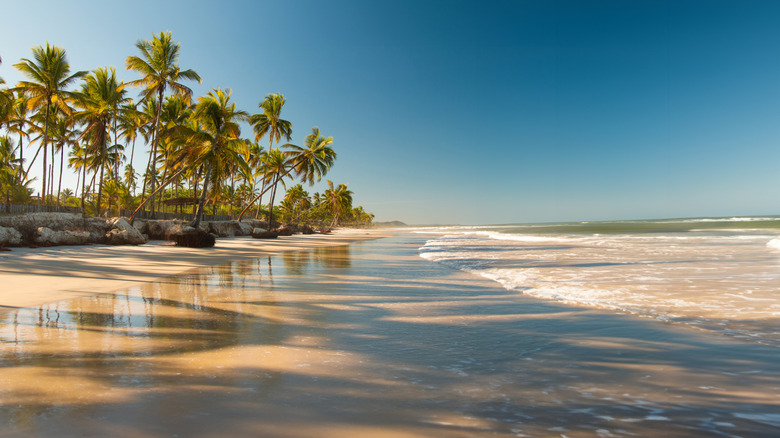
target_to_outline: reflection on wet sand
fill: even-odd
[[[420,244],[412,236],[382,241],[288,253],[260,259],[224,264],[123,291],[0,313],[0,420],[6,426],[0,436],[109,436],[122,437],[193,436],[551,436],[646,436],[659,429],[669,436],[717,435],[772,436],[780,425],[780,366],[776,365],[780,348],[744,343],[647,320],[534,300],[495,287],[483,280],[418,259],[415,249]]]

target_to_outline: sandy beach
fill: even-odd
[[[200,252],[162,247],[106,248],[80,248],[31,250],[18,259],[23,267],[3,259],[3,282],[17,287],[14,293],[3,290],[4,310],[0,310],[0,392],[2,437],[30,436],[201,437],[234,436],[304,437],[498,437],[719,436],[772,437],[780,426],[780,371],[778,347],[749,343],[699,330],[613,312],[544,301],[500,288],[488,280],[421,259],[417,253],[425,238],[410,234],[333,246],[335,242],[377,238],[377,234],[342,234],[310,241],[280,240],[273,249],[241,239],[219,240],[217,249]],[[15,298],[33,289],[35,298]],[[37,281],[52,284],[51,295]],[[71,279],[66,268],[82,275]]]
[[[177,247],[166,241],[151,241],[145,245],[133,246],[109,246],[105,245],[65,246],[42,248],[16,248],[8,252],[0,252],[0,276],[3,286],[0,290],[0,308],[28,307],[71,298],[109,292],[141,282],[147,282],[164,276],[176,274],[198,267],[209,266],[229,261],[250,259],[286,251],[346,244],[350,242],[380,238],[389,235],[387,231],[362,229],[339,229],[328,235],[297,235],[275,239],[256,239],[245,237],[219,239],[216,247],[204,249]]]

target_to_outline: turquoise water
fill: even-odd
[[[573,304],[605,308],[692,326],[758,342],[780,345],[780,216],[700,218],[543,224],[513,224],[472,227],[434,227],[415,230],[430,237],[419,252],[424,258],[489,278],[510,290],[540,298]]]

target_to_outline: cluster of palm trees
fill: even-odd
[[[36,161],[42,166],[40,195],[36,201],[42,204],[80,205],[84,211],[96,215],[124,209],[147,209],[152,216],[159,211],[184,211],[184,206],[192,206],[195,213],[194,225],[198,224],[208,205],[213,212],[242,218],[255,204],[257,217],[266,210],[270,224],[276,220],[329,220],[333,226],[341,220],[369,224],[373,217],[360,207],[352,208],[352,193],[345,184],[334,185],[328,180],[328,190],[309,196],[300,183],[287,190],[280,205],[275,207],[279,187],[296,178],[311,185],[327,173],[336,159],[332,137],[324,137],[316,126],[300,146],[288,143],[278,146],[282,139],[292,140],[292,124],[280,116],[286,99],[280,94],[269,94],[259,105],[260,113],[253,114],[237,109],[229,89],[215,88],[206,95],[193,99],[191,90],[184,82],[202,80],[196,71],[178,66],[180,45],[174,42],[168,31],[136,43],[139,55],[127,57],[126,68],[139,74],[140,78],[126,83],[118,80],[114,68],[102,67],[90,72],[83,71],[71,72],[64,49],[47,44],[32,49],[32,59],[24,58],[14,66],[26,79],[14,86],[0,89],[0,137],[0,186],[6,202],[25,203],[35,202],[28,175]],[[132,165],[138,139],[148,146],[147,166],[140,174]],[[61,187],[65,164],[78,174],[75,192]],[[240,123],[248,123],[254,130],[254,139],[242,138]],[[131,87],[140,88],[140,98],[136,103],[128,94]],[[25,146],[36,152],[30,161],[24,157]],[[268,150],[259,144],[263,137],[268,138]],[[266,209],[261,200],[267,193],[269,201]]]

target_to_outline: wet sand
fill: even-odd
[[[141,282],[149,281],[169,275],[177,274],[197,267],[210,266],[234,260],[245,260],[286,251],[345,244],[350,242],[380,238],[391,234],[385,230],[339,229],[328,235],[298,235],[273,239],[255,239],[248,237],[218,239],[215,248],[198,249],[177,247],[166,241],[151,241],[145,245],[133,246],[114,246],[100,245],[78,246],[64,246],[44,248],[14,248],[9,252],[0,252],[0,308],[27,307],[77,297],[109,292]]]
[[[221,436],[324,437],[663,436],[775,436],[780,425],[780,349],[658,321],[539,300],[501,289],[489,281],[423,260],[416,253],[423,239],[412,235],[256,257],[248,257],[115,291],[0,312],[0,436],[213,437]]]

